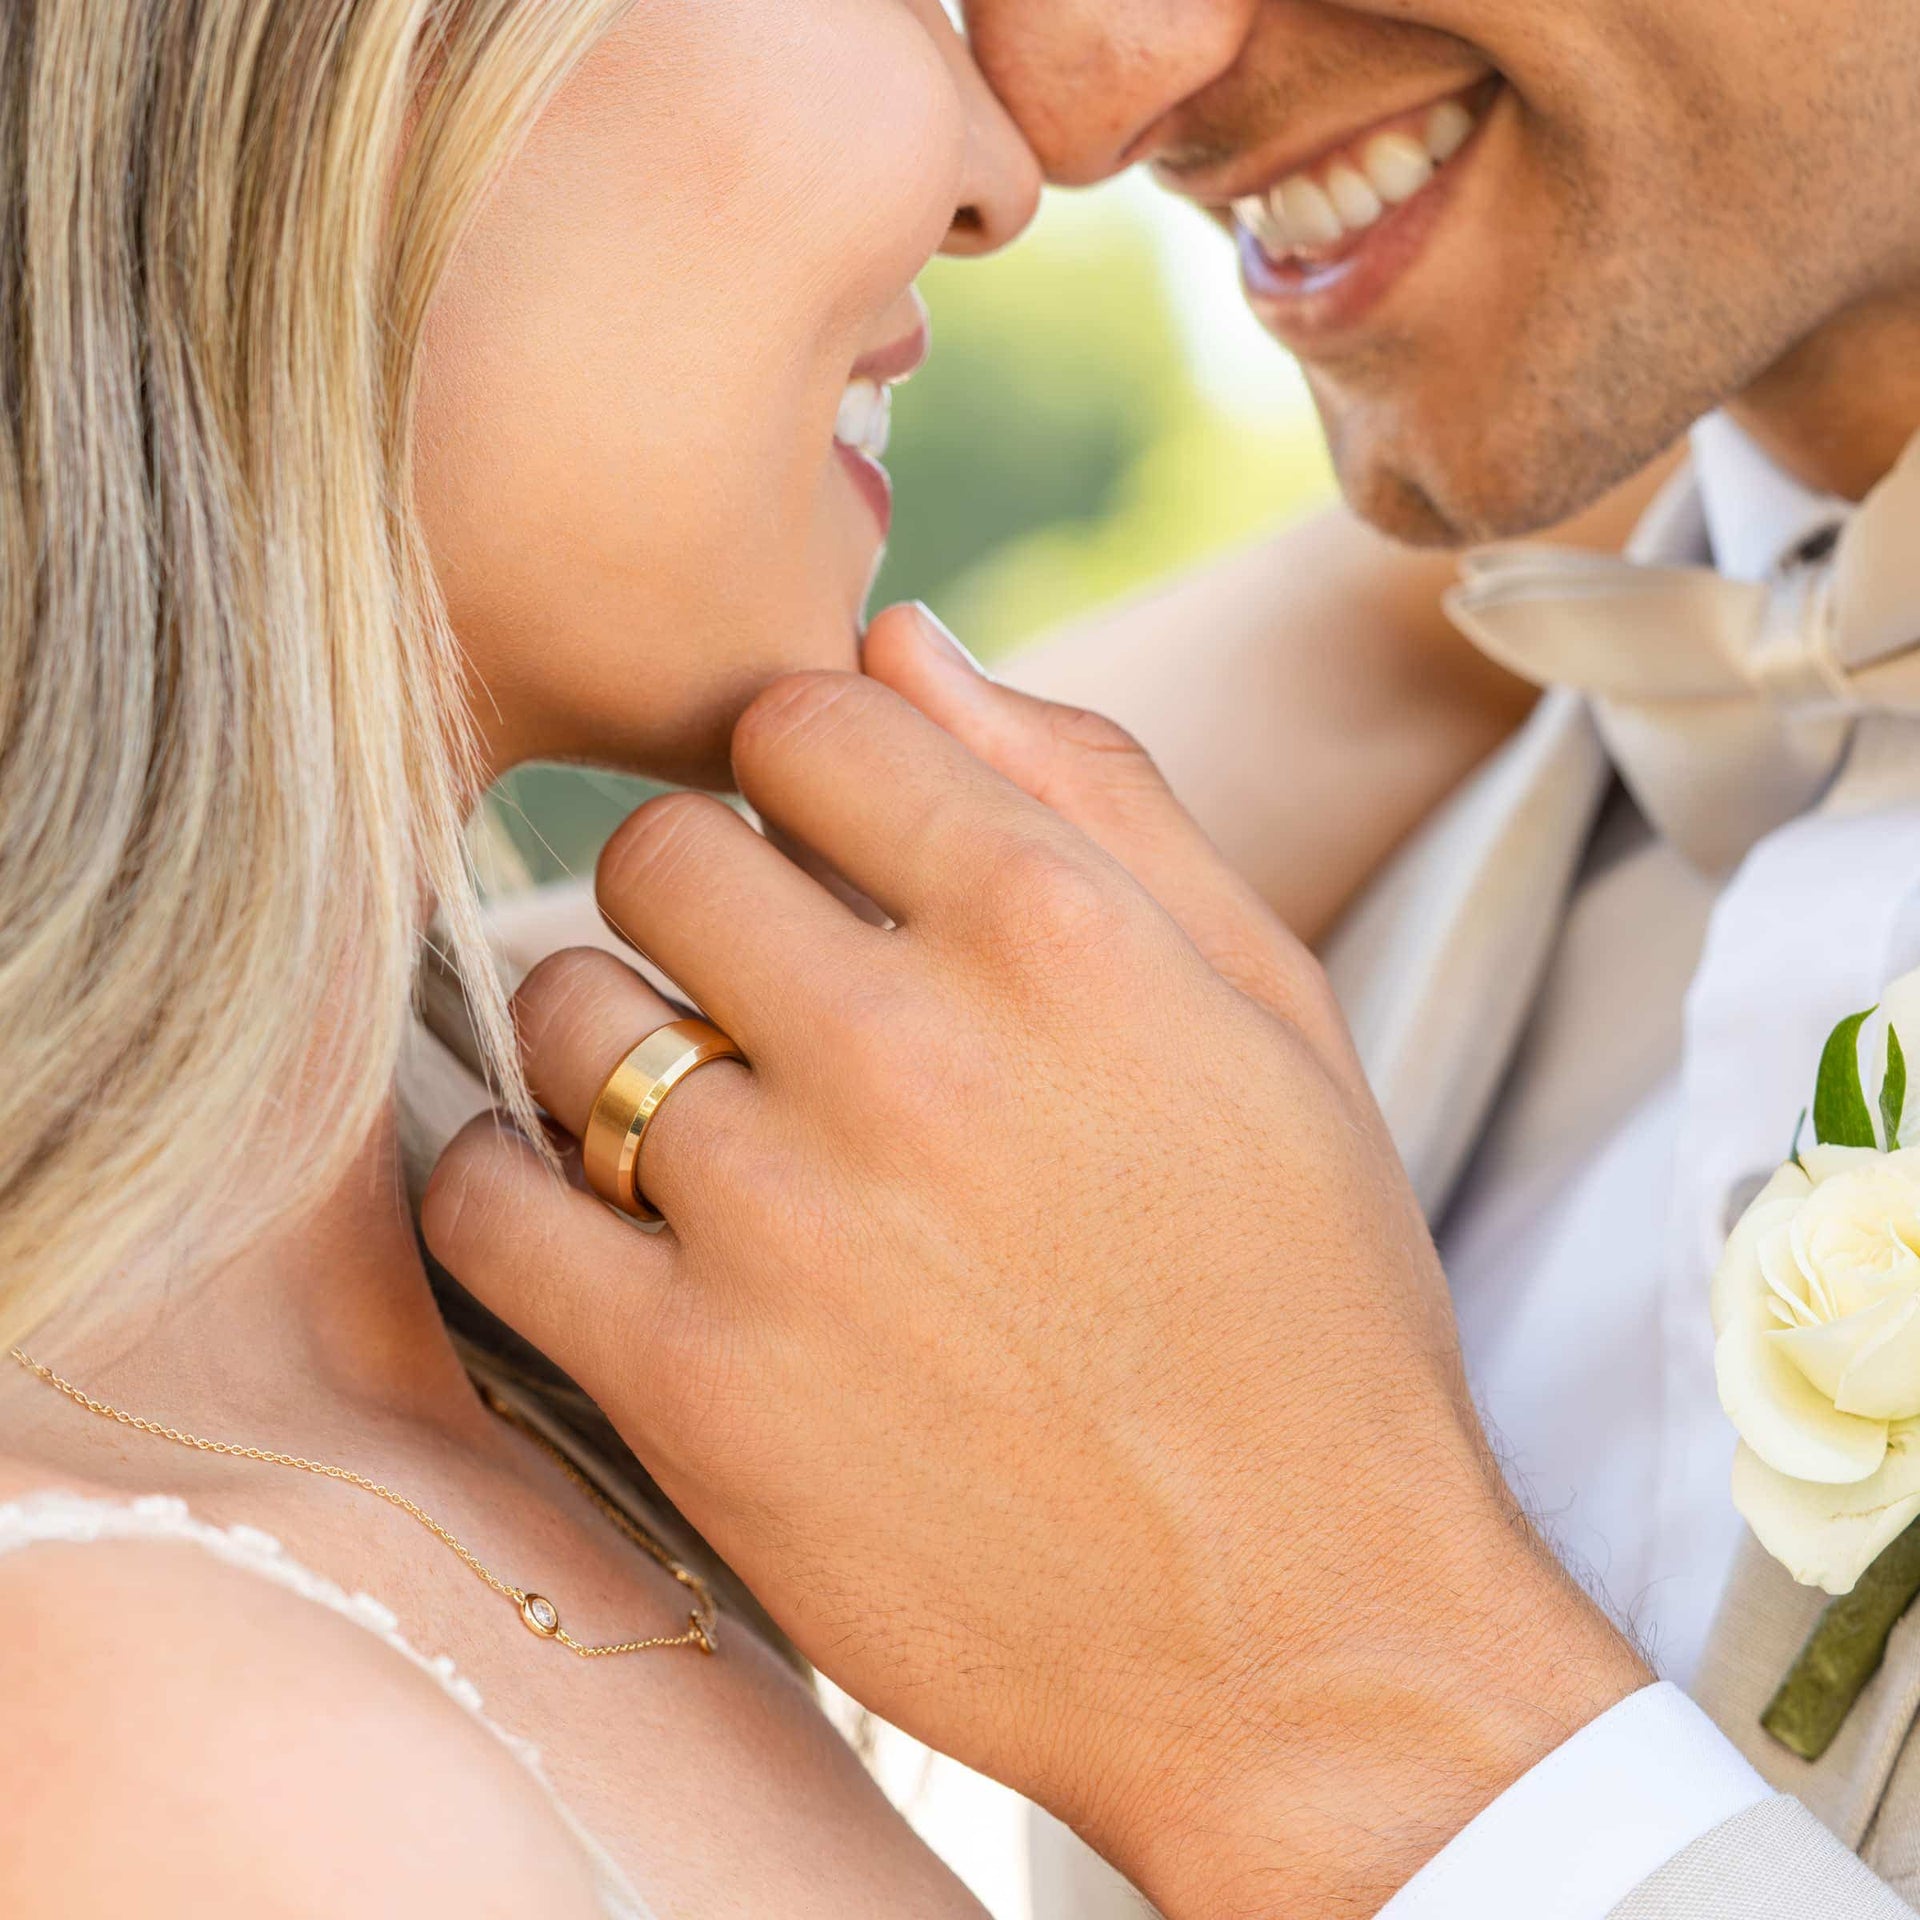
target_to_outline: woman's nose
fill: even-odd
[[[1262,0],[959,0],[974,55],[1036,152],[1048,179],[1079,186],[1101,180],[1151,154],[1153,133],[1185,102],[1234,66]]]
[[[999,250],[1024,233],[1037,211],[1042,185],[1039,162],[1012,117],[990,89],[965,44],[946,17],[938,0],[909,0],[918,10],[924,12],[953,74],[965,108],[968,148],[959,200],[943,252],[953,255],[980,256]]]

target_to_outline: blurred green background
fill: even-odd
[[[1090,193],[1050,195],[1033,229],[1009,251],[985,263],[935,262],[922,283],[935,320],[932,362],[896,399],[892,468],[898,500],[894,538],[874,603],[923,598],[985,659],[1003,658],[1039,634],[1252,537],[1332,495],[1327,458],[1295,369],[1244,311],[1226,238],[1135,176]],[[589,873],[603,839],[649,789],[637,781],[576,769],[538,766],[503,782],[497,818],[536,880]]]

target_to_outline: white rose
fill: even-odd
[[[1721,1402],[1742,1437],[1732,1478],[1735,1503],[1761,1542],[1801,1583],[1847,1593],[1870,1564],[1920,1513],[1920,1151],[1816,1146],[1776,1173],[1730,1236],[1712,1286],[1717,1375]]]
[[[1920,1514],[1920,1146],[1900,1147],[1901,1140],[1920,1140],[1920,1072],[1908,1077],[1904,1109],[1889,1128],[1881,1097],[1892,1029],[1908,1062],[1920,1063],[1920,972],[1894,983],[1858,1036],[1853,1062],[1877,1146],[1810,1146],[1778,1171],[1734,1228],[1714,1278],[1712,1300],[1719,1396],[1741,1437],[1733,1474],[1734,1501],[1764,1547],[1801,1582],[1840,1595]]]

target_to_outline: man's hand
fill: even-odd
[[[769,824],[891,919],[875,926],[717,802],[680,794],[642,808],[607,847],[597,885],[608,918],[741,1043],[753,1067],[709,1066],[673,1093],[646,1139],[640,1177],[672,1231],[650,1239],[550,1174],[528,1145],[482,1122],[453,1144],[427,1198],[425,1233],[445,1265],[591,1390],[665,1487],[823,1671],[886,1717],[1049,1805],[1173,1917],[1368,1913],[1520,1772],[1647,1677],[1634,1655],[1568,1584],[1508,1501],[1468,1404],[1437,1257],[1318,967],[1209,848],[1141,754],[1106,724],[996,688],[921,615],[901,611],[875,624],[864,677],[787,679],[754,702],[735,736],[740,788]],[[537,968],[518,1001],[529,1072],[543,1105],[576,1134],[606,1073],[671,1010],[611,956],[574,952]]]

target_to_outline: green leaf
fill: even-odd
[[[1816,1140],[1822,1144],[1871,1148],[1878,1144],[1860,1075],[1858,1056],[1858,1035],[1872,1012],[1871,1008],[1844,1020],[1835,1027],[1824,1047],[1817,1076],[1813,1113]]]
[[[1903,1050],[1897,1033],[1889,1022],[1887,1033],[1887,1049],[1886,1066],[1879,1099],[1886,1149],[1890,1152],[1898,1149],[1906,1095],[1907,1073]]]
[[[1797,1119],[1788,1158],[1790,1163],[1805,1170],[1800,1151],[1802,1137],[1809,1114],[1809,1110],[1803,1107]]]

